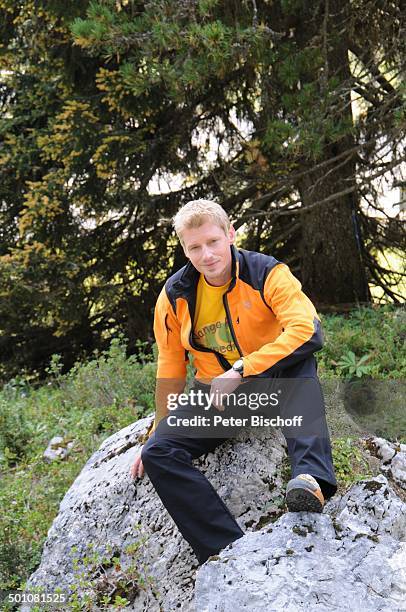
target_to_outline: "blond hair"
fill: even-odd
[[[231,223],[226,211],[220,205],[213,201],[202,199],[189,201],[181,207],[172,219],[173,226],[180,241],[183,247],[182,233],[185,229],[198,228],[207,221],[212,221],[222,229],[227,236]]]

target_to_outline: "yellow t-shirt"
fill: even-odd
[[[195,312],[193,338],[196,343],[207,348],[220,352],[232,365],[240,356],[232,337],[227,320],[223,300],[223,295],[228,289],[231,280],[222,286],[218,287],[208,284],[203,274],[201,273],[197,289],[196,309]]]

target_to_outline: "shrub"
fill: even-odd
[[[4,588],[17,588],[34,570],[40,559],[41,549],[50,525],[57,512],[61,499],[90,456],[108,436],[153,411],[156,365],[143,352],[143,346],[139,345],[138,355],[127,359],[125,341],[121,338],[113,340],[109,349],[86,363],[78,364],[67,374],[61,375],[62,365],[58,356],[54,356],[48,369],[49,379],[42,387],[35,389],[21,380],[11,381],[0,393],[0,470],[3,470],[0,488],[0,582]],[[43,460],[42,455],[50,439],[57,434],[75,442],[67,459],[48,464]]]
[[[323,377],[332,376],[351,378],[355,376],[370,376],[376,379],[393,379],[406,377],[406,354],[405,350],[406,332],[406,309],[387,305],[379,307],[361,307],[345,316],[339,315],[326,315],[322,317],[322,323],[325,341],[322,351],[318,353],[319,373]]]

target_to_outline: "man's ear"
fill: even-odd
[[[179,241],[183,251],[186,257],[188,258],[188,257],[184,243],[182,239],[181,240],[181,236],[178,235]]]
[[[235,240],[236,232],[233,226],[234,225],[230,225],[229,232],[229,238],[230,244],[233,244]]]

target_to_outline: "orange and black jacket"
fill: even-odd
[[[301,285],[286,265],[267,255],[232,247],[232,279],[223,301],[230,330],[236,346],[244,362],[244,376],[272,375],[307,357],[322,347],[322,337],[319,317],[311,301],[301,290]],[[230,364],[222,354],[210,349],[199,346],[193,340],[192,327],[194,319],[197,288],[200,274],[190,262],[168,279],[157,300],[154,319],[154,332],[158,348],[158,362],[157,379],[185,380],[189,356],[193,354],[193,364],[196,369],[196,379],[203,380],[211,379],[231,368]],[[155,426],[164,415],[158,408],[158,403]]]

